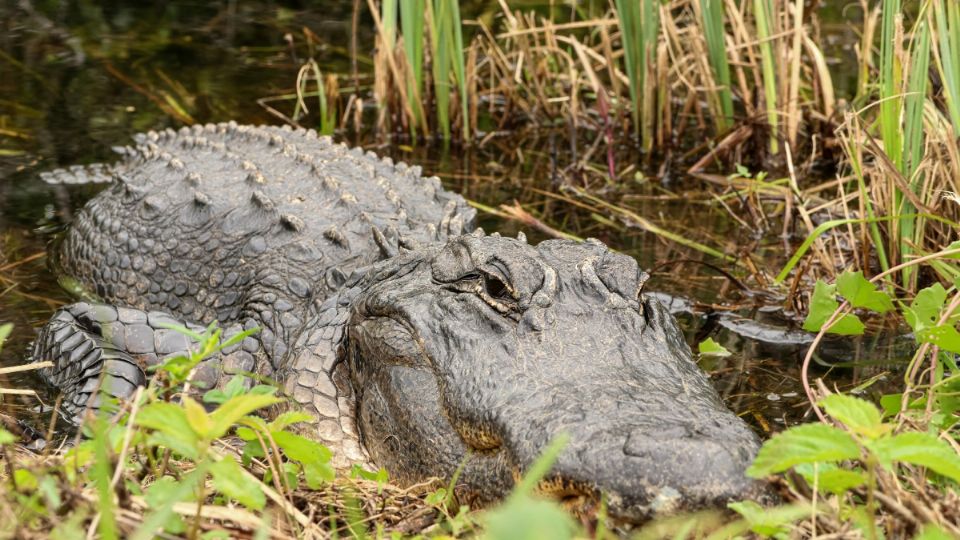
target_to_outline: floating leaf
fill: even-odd
[[[825,324],[839,307],[839,302],[835,299],[836,285],[830,285],[821,280],[817,280],[814,290],[810,300],[809,312],[803,324],[802,329],[812,332],[819,332]],[[828,333],[843,335],[862,335],[864,330],[864,324],[853,314],[844,314],[828,328]]]
[[[873,404],[865,400],[845,394],[833,394],[823,398],[820,402],[828,414],[856,433],[862,434],[875,439],[887,433],[892,428],[882,423],[881,411]]]
[[[774,436],[763,444],[753,464],[748,468],[747,473],[750,477],[758,478],[786,470],[793,466],[801,463],[830,462],[860,458],[860,450],[850,434],[832,426],[818,423],[795,426]]]
[[[886,292],[877,290],[876,285],[865,279],[861,271],[851,272],[846,270],[837,279],[837,289],[840,295],[844,297],[853,307],[869,309],[881,313],[886,313],[894,308],[892,300]]]
[[[731,355],[731,352],[711,338],[707,338],[698,345],[700,355],[725,357]]]
[[[266,502],[266,498],[259,484],[246,478],[242,470],[233,457],[228,455],[218,462],[211,465],[210,469],[213,479],[213,485],[219,492],[239,502],[250,509],[259,510],[263,508]]]
[[[903,462],[926,467],[957,482],[960,482],[960,457],[949,444],[933,435],[925,432],[906,432],[891,437],[878,440],[869,445],[870,449],[885,467],[891,467],[893,462]]]

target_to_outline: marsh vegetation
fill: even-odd
[[[960,4],[953,0],[865,0],[831,3],[779,0],[537,1],[359,0],[312,4],[253,2],[136,4],[26,1],[0,7],[0,323],[0,341],[6,338],[0,371],[1,534],[40,537],[167,537],[489,536],[511,538],[632,535],[642,537],[960,537],[957,417],[960,287]],[[784,505],[762,509],[751,503],[665,519],[631,531],[598,513],[574,518],[534,495],[536,480],[549,466],[550,452],[500,508],[471,510],[457,502],[455,482],[404,490],[391,486],[387,470],[334,476],[323,448],[295,435],[296,413],[265,423],[248,414],[279,399],[268,386],[251,395],[206,394],[206,407],[177,395],[204,350],[165,367],[134,402],[88,424],[79,438],[54,422],[56,399],[25,371],[14,371],[36,327],[69,298],[45,267],[44,246],[93,190],[41,186],[37,172],[67,165],[103,161],[134,132],[228,119],[301,125],[425,167],[472,201],[487,229],[525,230],[535,237],[597,237],[638,259],[682,313],[690,340],[729,404],[769,440],[750,473],[772,479]]]

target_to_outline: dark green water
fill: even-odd
[[[112,160],[111,146],[126,144],[134,132],[182,126],[185,119],[203,123],[234,119],[242,123],[280,123],[264,104],[288,115],[293,111],[293,100],[274,98],[293,93],[297,72],[304,61],[313,56],[324,72],[352,81],[350,47],[353,2],[220,2],[176,1],[156,2],[26,1],[0,3],[0,322],[13,322],[17,328],[0,355],[0,367],[21,363],[34,332],[60,304],[70,301],[46,267],[45,245],[97,188],[48,187],[38,180],[37,173],[61,166]],[[703,255],[542,192],[557,192],[558,177],[582,179],[568,168],[572,160],[570,143],[555,133],[526,130],[495,138],[481,147],[445,149],[440,144],[394,145],[368,133],[338,132],[337,138],[422,166],[426,172],[439,175],[449,188],[490,207],[517,202],[552,226],[584,237],[592,236],[636,257],[644,267],[656,269],[651,286],[696,305],[696,314],[680,315],[693,345],[710,335],[735,352],[732,357],[703,361],[730,406],[751,420],[762,433],[802,419],[807,409],[797,370],[807,335],[772,332],[767,328],[787,328],[786,317],[773,301],[742,287],[702,263]],[[784,240],[772,235],[758,238],[742,228],[694,182],[675,177],[669,182],[653,180],[615,187],[583,179],[595,193],[681,235],[713,245],[728,253],[749,253],[757,264],[775,274],[784,261]],[[824,362],[847,361],[845,367],[831,367],[836,384],[848,387],[880,372],[899,357],[887,343],[845,342],[824,347]],[[30,374],[0,380],[0,387],[37,389],[39,397],[5,397],[0,412],[31,424],[42,403],[51,404],[51,394]],[[359,95],[370,102],[372,23],[364,9],[357,26]],[[513,235],[523,227],[490,214],[480,215],[485,229]],[[495,11],[484,2],[471,2],[464,9],[496,25]],[[738,306],[739,323],[707,314],[716,306]],[[838,26],[835,56],[846,55],[842,27]],[[723,267],[753,287],[740,269]],[[627,148],[619,166],[629,166],[632,152]],[[584,7],[586,16],[604,4],[595,2]],[[594,135],[584,134],[578,143],[589,146]],[[533,240],[544,237],[526,228]],[[529,4],[547,10],[541,1]]]

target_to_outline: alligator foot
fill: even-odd
[[[109,401],[126,399],[147,382],[146,369],[170,357],[186,354],[196,346],[189,337],[167,327],[171,325],[183,326],[202,333],[202,326],[178,320],[167,314],[101,304],[77,303],[61,308],[43,328],[34,344],[31,356],[35,361],[50,360],[54,365],[40,372],[47,382],[63,390],[62,411],[68,420],[78,423],[86,410],[98,411]],[[197,367],[191,380],[197,386],[212,387],[223,381],[222,373],[252,372],[257,362],[256,355],[263,354],[260,341],[250,337],[205,359]],[[222,339],[226,340],[244,328],[236,324],[225,329]]]

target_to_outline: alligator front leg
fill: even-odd
[[[197,347],[188,336],[166,327],[170,325],[184,326],[198,332],[204,331],[202,326],[178,320],[168,314],[102,304],[75,303],[60,309],[42,329],[33,346],[32,357],[35,361],[50,360],[54,365],[40,372],[47,382],[61,390],[63,396],[61,408],[67,419],[78,422],[85,410],[97,411],[104,405],[104,397],[122,400],[131,397],[138,387],[147,384],[146,369],[169,357],[188,353]],[[266,364],[259,357],[265,356],[261,343],[254,337],[248,337],[241,342],[212,355],[201,362],[191,380],[210,388],[221,382],[223,373],[252,372],[257,365]],[[226,340],[244,329],[242,325],[234,324],[224,330],[222,339]]]

